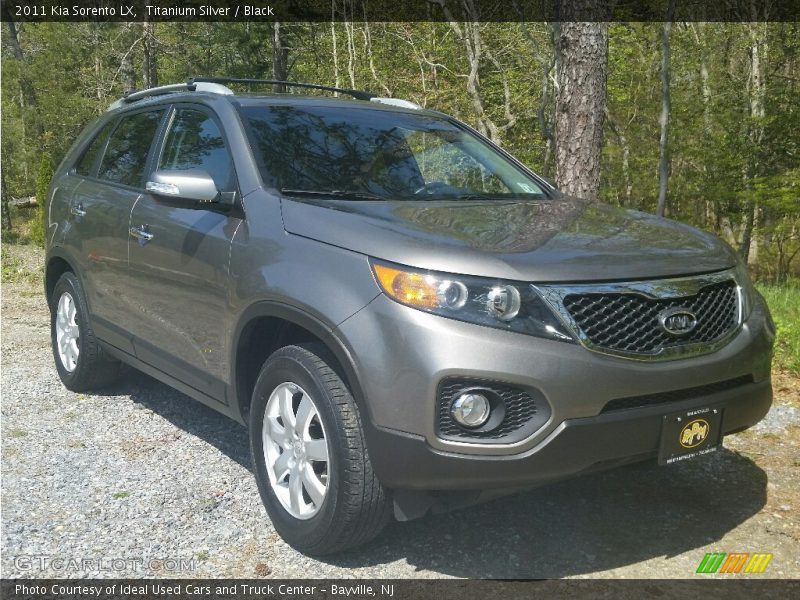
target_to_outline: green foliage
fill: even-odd
[[[16,208],[18,207],[10,207],[12,226],[11,231],[4,231],[2,237],[2,242],[4,246],[8,244],[27,245],[32,243],[31,235],[31,231],[39,214],[38,207]]]
[[[31,240],[37,245],[43,247],[45,240],[45,208],[48,188],[53,176],[53,169],[51,160],[49,154],[45,152],[41,155],[38,170],[36,186],[36,199],[37,203],[36,212],[36,217],[32,224],[31,231]]]
[[[759,285],[758,288],[765,298],[770,309],[777,328],[775,359],[775,366],[780,369],[788,371],[796,375],[800,375],[800,311],[800,280],[794,280],[784,285]]]
[[[760,264],[759,277],[779,282],[800,272],[800,190],[798,167],[800,144],[800,23],[674,23],[670,40],[672,109],[669,131],[670,176],[668,186],[667,216],[713,231],[735,245],[741,240],[745,215],[756,212],[754,239]],[[290,79],[368,89],[384,95],[402,97],[451,114],[478,128],[485,117],[497,124],[502,145],[540,173],[553,175],[553,157],[540,123],[540,111],[546,124],[552,122],[554,87],[552,30],[547,23],[466,23],[458,2],[448,2],[456,23],[284,23]],[[38,194],[40,158],[45,151],[57,165],[83,126],[123,93],[122,57],[128,55],[135,70],[135,86],[143,86],[142,23],[21,23],[21,61],[10,48],[9,29],[3,26],[2,146],[3,170],[10,194],[17,197]],[[608,104],[601,173],[601,198],[608,203],[653,212],[658,188],[661,33],[660,23],[609,23]],[[160,84],[181,81],[192,75],[255,77],[271,77],[273,25],[269,23],[203,23],[161,22],[153,24]],[[763,79],[763,117],[752,114],[752,46],[757,39]],[[478,107],[466,88],[470,69],[468,45],[480,37],[477,77],[483,107]]]

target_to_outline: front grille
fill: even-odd
[[[682,401],[733,389],[753,383],[753,377],[748,375],[732,379],[696,387],[616,399],[610,401],[601,409],[601,414],[615,411],[638,408],[660,404]]]
[[[711,284],[701,288],[695,295],[673,298],[651,298],[635,292],[591,292],[570,294],[564,297],[563,304],[587,340],[595,347],[623,353],[650,355],[657,354],[664,349],[691,344],[715,342],[730,333],[738,325],[738,315],[736,283],[732,279]],[[659,323],[659,315],[669,308],[683,308],[692,311],[698,320],[693,332],[681,337],[676,337],[666,332]]]
[[[484,440],[490,443],[507,443],[523,439],[546,422],[550,414],[549,405],[540,394],[503,383],[480,379],[459,377],[445,379],[440,383],[438,393],[438,414],[437,433],[440,438],[459,440]],[[463,391],[472,388],[481,388],[491,391],[501,402],[503,407],[496,407],[492,410],[504,410],[503,420],[490,430],[472,430],[461,427],[450,416],[450,406],[455,397]]]

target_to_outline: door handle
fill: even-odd
[[[71,214],[78,217],[82,217],[86,215],[86,210],[84,210],[82,204],[80,203],[76,205],[71,207]]]
[[[128,230],[131,236],[138,239],[143,242],[149,242],[154,238],[154,234],[146,231],[147,225],[143,225],[139,227],[132,227]]]

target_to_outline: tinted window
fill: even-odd
[[[98,174],[100,178],[136,187],[141,186],[148,154],[164,110],[139,113],[123,118],[111,136]]]
[[[213,179],[219,189],[225,189],[229,187],[231,172],[231,159],[218,126],[208,113],[189,109],[179,109],[168,134],[162,156],[159,162],[159,169],[174,170],[199,170],[207,172]]]
[[[76,172],[81,175],[88,176],[93,174],[93,168],[97,159],[103,148],[114,121],[111,121],[102,128],[88,147],[79,161],[76,166]]]
[[[426,114],[370,109],[311,106],[297,107],[278,105],[246,107],[242,109],[248,123],[253,146],[259,158],[265,179],[289,194],[293,192],[323,194],[327,192],[367,194],[393,200],[412,199],[456,199],[524,197],[539,197],[542,192],[536,181],[475,135],[447,119]]]

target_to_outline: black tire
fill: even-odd
[[[249,419],[251,449],[260,495],[275,528],[285,541],[299,551],[311,555],[329,554],[364,544],[378,535],[391,518],[391,503],[385,490],[373,472],[367,451],[359,411],[349,389],[331,365],[334,364],[323,345],[315,343],[282,347],[269,357],[262,368],[254,388]],[[328,444],[327,492],[316,514],[305,520],[292,516],[282,504],[273,490],[267,472],[262,430],[268,400],[273,390],[285,382],[291,382],[299,386],[313,398]]]
[[[79,279],[71,272],[65,272],[56,283],[50,299],[51,323],[51,343],[56,367],[60,378],[65,387],[71,391],[80,392],[101,388],[110,384],[119,379],[122,364],[105,353],[98,343],[91,327],[85,297]],[[64,294],[69,294],[75,306],[75,316],[74,320],[79,332],[77,343],[79,350],[74,368],[70,371],[64,363],[59,353],[56,324],[59,302]]]

